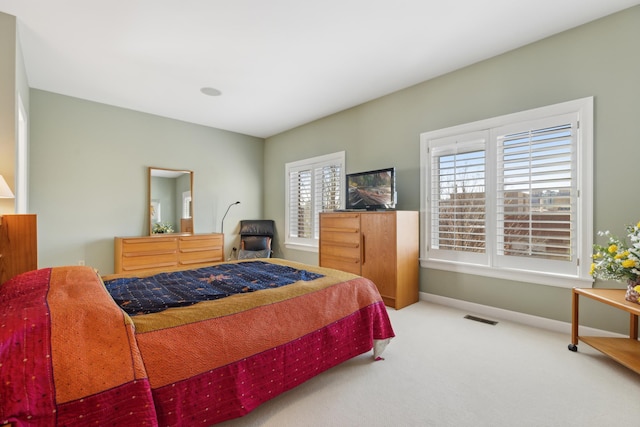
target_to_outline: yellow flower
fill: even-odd
[[[595,278],[608,280],[625,281],[632,276],[638,276],[638,286],[640,287],[640,251],[640,220],[634,225],[626,225],[627,239],[620,239],[610,234],[609,231],[603,232],[597,232],[598,236],[605,236],[609,242],[604,245],[594,244],[590,269],[590,275]],[[630,241],[632,246],[628,246],[627,241]]]
[[[636,262],[634,260],[629,259],[622,261],[622,263],[621,264],[623,268],[631,268],[636,266]]]
[[[640,293],[640,285],[638,285],[633,288],[636,292]]]
[[[630,253],[629,251],[625,251],[615,255],[614,259],[620,259],[627,258]]]

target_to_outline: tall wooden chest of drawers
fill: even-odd
[[[319,265],[357,274],[372,280],[376,285],[386,305],[399,309],[418,301],[419,272],[418,255],[419,248],[418,211],[365,211],[361,212],[336,212],[320,214],[320,240]]]

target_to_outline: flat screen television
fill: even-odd
[[[378,210],[383,209],[391,209],[395,208],[396,202],[395,168],[382,169],[349,174],[346,175],[347,194],[346,201],[346,209],[350,210],[355,209]]]

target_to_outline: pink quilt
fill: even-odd
[[[270,261],[322,273],[324,277],[308,282],[299,282],[280,288],[261,291],[130,318],[113,302],[96,273],[89,267],[59,267],[39,270],[16,277],[0,287],[0,425],[29,426],[72,425],[165,426],[206,426],[244,415],[260,404],[342,362],[372,349],[375,342],[386,342],[394,335],[387,313],[376,288],[369,280],[346,273],[279,260]]]
[[[157,421],[153,399],[141,357],[135,341],[132,322],[112,301],[94,270],[87,267],[63,267],[37,270],[20,275],[0,286],[0,425],[25,426],[75,426],[102,425],[106,422],[119,425],[156,426]]]

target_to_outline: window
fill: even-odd
[[[285,215],[287,234],[285,245],[292,248],[306,250],[317,250],[319,234],[319,212],[340,209],[344,204],[344,193],[343,189],[345,177],[344,173],[345,153],[339,152],[331,154],[294,162],[286,164],[286,211]]]
[[[191,218],[192,216],[192,202],[191,191],[185,191],[183,192],[182,193],[182,218]]]
[[[473,263],[483,263],[486,258],[486,229],[485,225],[486,211],[486,157],[485,148],[488,137],[485,132],[475,132],[468,134],[442,138],[432,142],[431,155],[431,189],[429,199],[433,201],[431,212],[432,217],[430,233],[433,251],[438,253],[437,257],[451,261],[463,261]]]
[[[589,271],[592,242],[592,146],[593,98],[579,100],[421,134],[421,148],[423,232],[421,250],[421,264],[425,267],[559,286],[570,287],[592,282]]]
[[[28,128],[29,130],[28,117],[20,93],[18,93],[18,122],[17,147],[16,189],[15,193],[16,201],[16,213],[28,213],[28,159]]]

